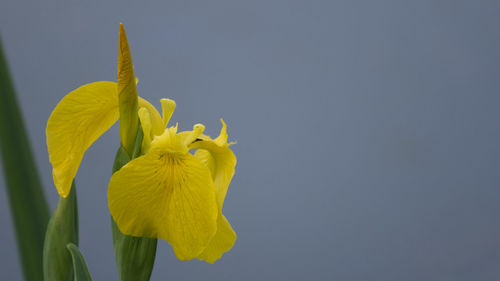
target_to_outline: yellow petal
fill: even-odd
[[[198,148],[194,156],[201,160],[210,171],[213,179],[219,206],[222,207],[229,185],[234,174],[237,160],[234,154],[227,143],[227,135],[225,123],[221,119],[223,126],[219,137],[214,140],[204,140],[195,142],[189,146],[192,148]]]
[[[139,109],[138,113],[144,135],[142,145],[142,153],[144,154],[148,152],[151,143],[155,136],[161,135],[164,131],[164,127],[162,119],[160,115],[156,109],[147,101],[139,97]]]
[[[221,258],[224,253],[230,250],[233,246],[237,238],[235,233],[231,226],[223,214],[220,212],[217,221],[217,231],[215,235],[212,239],[207,247],[198,257],[198,259],[203,260],[207,262],[212,263]]]
[[[197,257],[210,263],[214,263],[217,259],[221,258],[222,254],[230,250],[233,246],[236,240],[236,234],[227,220],[222,214],[222,208],[229,184],[234,174],[236,162],[236,157],[230,149],[227,140],[228,137],[225,122],[221,120],[223,126],[219,137],[211,141],[209,137],[203,135],[198,138],[202,141],[194,142],[189,148],[199,148],[194,155],[201,160],[210,171],[213,179],[216,192],[219,210],[219,214],[217,224],[217,231],[214,237],[210,242],[208,247]]]
[[[195,152],[194,156],[201,160],[204,165],[208,168],[212,176],[212,179],[215,180],[216,174],[216,165],[215,160],[211,153],[207,150],[203,149],[199,149]],[[208,145],[203,145],[206,146]]]
[[[142,108],[146,108],[148,111],[150,115],[150,119],[152,124],[151,133],[152,133],[151,137],[154,138],[154,136],[158,136],[162,134],[164,132],[164,128],[162,118],[159,113],[153,105],[152,105],[146,100],[140,97],[139,98],[139,107]]]
[[[171,151],[170,149],[180,146],[173,146],[166,148],[157,142],[153,142],[149,153],[133,160],[116,172],[111,178],[108,191],[108,201],[110,211],[120,230],[125,234],[135,236],[160,238],[170,242],[177,257],[181,260],[188,260],[197,256],[206,248],[216,231],[216,223],[218,211],[213,184],[208,169],[196,158],[190,154]],[[165,140],[166,145],[175,140]]]
[[[215,142],[218,146],[222,146],[227,145],[228,134],[227,133],[227,128],[226,124],[222,118],[220,120],[222,124],[222,128],[220,133],[218,137],[214,140]]]
[[[152,127],[151,116],[149,112],[146,108],[142,107],[143,108],[140,108],[138,113],[142,130],[143,132],[143,138],[141,148],[141,152],[144,154],[148,152],[152,139],[152,135],[151,131]]]
[[[46,137],[49,156],[49,159],[53,167],[53,179],[60,196],[67,197],[71,187],[71,183],[76,174],[84,153],[92,143],[115,123],[119,117],[118,106],[118,99],[116,93],[116,83],[110,82],[97,82],[85,85],[69,93],[61,100],[52,113],[48,121],[46,131]]]
[[[166,127],[176,107],[176,104],[174,100],[168,99],[161,99],[162,110],[163,120],[164,126]]]

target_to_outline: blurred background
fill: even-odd
[[[51,211],[59,198],[53,185],[45,141],[45,124],[53,108],[66,93],[84,84],[101,80],[116,80],[117,46],[119,23],[123,21],[130,42],[141,95],[159,107],[161,97],[175,98],[178,106],[172,120],[184,131],[199,121],[207,126],[207,133],[215,137],[220,129],[219,117],[225,118],[238,162],[223,210],[239,236],[234,248],[213,266],[199,261],[179,262],[167,242],[160,241],[152,280],[464,280],[500,280],[500,5],[499,1],[267,1],[66,1],[60,0],[26,1],[3,0],[0,11],[0,32]],[[80,246],[94,280],[116,280],[106,189],[120,136],[116,125],[87,151],[76,178],[80,212]],[[3,280],[22,280],[21,271],[3,177],[0,171],[0,270]]]

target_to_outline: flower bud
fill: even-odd
[[[119,102],[120,122],[120,134],[121,144],[130,156],[131,156],[132,151],[135,140],[138,124],[138,96],[136,86],[136,79],[134,75],[134,71],[130,49],[123,24],[120,24],[119,43],[118,68],[117,77],[117,89]]]

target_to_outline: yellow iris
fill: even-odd
[[[175,108],[175,101],[167,99],[161,99],[163,119],[151,104],[140,97],[136,105],[131,102],[130,108],[138,110],[137,115],[129,114],[126,118],[137,116],[144,134],[142,145],[142,156],[134,159],[113,174],[108,187],[108,200],[110,212],[122,233],[133,236],[159,238],[170,242],[177,257],[182,260],[197,258],[212,263],[221,257],[223,253],[231,249],[236,239],[236,235],[229,223],[222,213],[222,208],[229,184],[234,174],[236,158],[229,146],[226,125],[222,120],[222,129],[219,136],[213,139],[203,134],[204,126],[200,124],[195,125],[192,131],[178,132],[178,126],[166,127]],[[107,130],[123,115],[122,98],[119,94],[125,87],[119,77],[133,77],[132,60],[128,56],[119,55],[119,66],[125,73],[119,73],[118,83],[102,81],[85,85],[71,92],[62,99],[51,114],[46,129],[49,158],[53,166],[53,176],[55,185],[61,197],[67,197],[85,151]],[[127,46],[126,36],[120,36],[120,42],[124,39]],[[122,136],[122,146],[126,142]],[[193,155],[189,150],[196,150]]]
[[[178,258],[184,261],[196,257],[212,263],[232,247],[236,238],[235,234],[227,220],[222,213],[222,207],[229,184],[234,173],[236,159],[227,142],[226,126],[224,122],[219,137],[213,140],[203,134],[204,126],[200,124],[195,125],[192,131],[177,132],[177,126],[167,128],[157,135],[152,131],[154,124],[161,124],[161,119],[155,119],[156,113],[151,114],[150,109],[140,108],[139,115],[144,134],[142,146],[145,155],[131,161],[114,174],[110,181],[108,191],[109,209],[118,226],[123,233],[134,236],[161,238],[170,242]],[[167,124],[175,106],[174,101],[163,99],[162,103],[163,107],[163,123]],[[188,151],[192,149],[198,149],[194,155]]]

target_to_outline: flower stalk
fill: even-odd
[[[149,238],[128,236],[122,233],[118,228],[113,218],[111,218],[113,241],[116,264],[120,281],[149,281],[153,268],[156,254],[157,244],[157,239]],[[123,166],[130,161],[127,153],[124,149],[120,147],[116,155],[113,169],[113,173],[117,171]],[[142,142],[141,132],[138,138],[137,145]]]
[[[72,243],[78,245],[78,214],[76,190],[74,182],[73,182],[71,190],[67,198],[60,197],[58,205],[51,218],[47,227],[43,252],[43,263],[44,281],[73,281],[73,265],[70,254],[67,249],[67,244]]]
[[[113,174],[132,159],[139,157],[142,153],[141,149],[143,140],[143,132],[139,124],[138,105],[138,98],[131,54],[127,38],[123,24],[120,24],[118,65],[118,78],[117,89],[119,101],[120,123],[120,132],[121,146],[117,152],[113,168]],[[157,244],[157,239],[141,237],[133,237],[122,233],[118,228],[113,218],[111,218],[112,230],[116,264],[120,281],[149,281],[153,268],[156,254]]]

